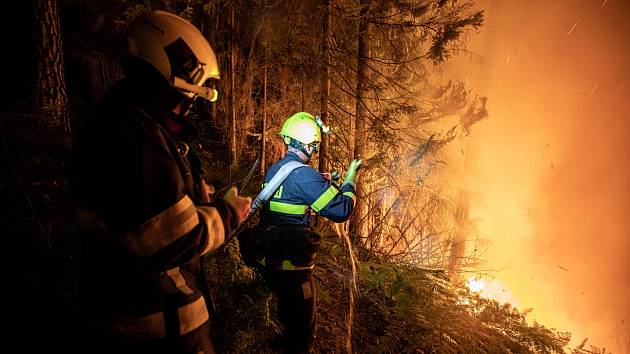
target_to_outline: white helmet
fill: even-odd
[[[189,98],[200,96],[210,101],[215,101],[218,97],[218,91],[204,86],[207,79],[219,79],[219,70],[215,54],[208,42],[196,27],[188,21],[174,14],[159,10],[155,10],[141,16],[130,26],[127,38],[127,53],[147,62],[160,72],[163,77],[172,85]]]

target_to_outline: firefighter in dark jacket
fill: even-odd
[[[279,133],[287,147],[287,151],[283,159],[272,165],[267,172],[264,180],[267,184],[283,165],[291,161],[296,161],[306,164],[295,169],[288,175],[272,198],[261,211],[261,218],[259,228],[262,232],[264,258],[258,260],[263,277],[270,288],[278,298],[278,319],[285,326],[280,342],[283,352],[288,353],[310,353],[313,349],[316,327],[316,311],[314,282],[312,273],[319,245],[319,236],[310,226],[312,214],[317,214],[335,222],[344,222],[349,218],[355,203],[355,177],[362,160],[353,160],[340,188],[313,168],[307,165],[313,155],[317,152],[322,133],[328,133],[328,127],[324,126],[319,118],[305,112],[299,112],[288,118]]]
[[[222,198],[210,204],[208,186],[200,175],[199,164],[190,146],[196,130],[187,119],[188,109],[196,96],[216,101],[217,92],[204,86],[207,79],[219,79],[218,65],[213,50],[200,32],[190,22],[168,12],[153,11],[136,20],[129,29],[127,54],[120,60],[126,75],[108,94],[93,117],[84,126],[73,146],[69,163],[70,192],[77,205],[77,224],[83,243],[81,288],[82,312],[86,321],[83,352],[134,353],[214,353],[209,336],[209,300],[202,293],[204,279],[200,269],[200,257],[221,245],[226,237],[249,212],[251,198],[240,197],[234,187]]]

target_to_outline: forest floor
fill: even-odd
[[[563,353],[570,334],[557,332],[538,324],[528,325],[526,315],[509,305],[483,298],[465,288],[453,285],[442,271],[402,265],[376,260],[356,262],[354,272],[347,243],[332,234],[323,239],[315,270],[317,305],[317,352],[325,353]],[[214,333],[215,340],[222,352],[239,353],[273,353],[269,346],[282,326],[275,321],[275,300],[255,271],[243,264],[238,255],[238,244],[233,244],[213,256],[206,270],[214,283],[216,307]]]

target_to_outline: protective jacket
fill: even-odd
[[[95,321],[97,326],[115,336],[142,339],[154,339],[185,335],[207,322],[209,316],[204,299],[200,291],[200,270],[199,257],[221,245],[225,237],[238,223],[234,212],[224,201],[203,204],[195,186],[195,180],[199,180],[185,155],[178,148],[177,143],[156,117],[159,105],[138,98],[133,86],[123,80],[108,97],[98,113],[85,127],[74,144],[69,165],[70,192],[78,203],[77,222],[84,244],[82,272],[83,307],[87,315]]]
[[[350,184],[344,184],[339,188],[324,179],[320,173],[310,166],[306,165],[296,169],[290,173],[274,195],[261,211],[261,225],[270,225],[274,226],[287,225],[308,225],[310,216],[309,209],[318,214],[335,222],[343,222],[349,217],[355,203],[354,185]],[[287,152],[284,158],[271,166],[266,173],[264,183],[268,183],[278,170],[289,161],[302,161],[294,152]]]

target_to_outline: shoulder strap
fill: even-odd
[[[266,203],[275,192],[290,173],[297,168],[305,166],[305,164],[295,161],[291,161],[281,167],[276,173],[270,181],[256,197],[252,203],[250,212],[246,218],[226,237],[224,243],[221,247],[223,247],[227,244],[247,226],[250,220],[256,213],[259,208]]]
[[[284,165],[276,172],[271,180],[267,184],[254,200],[251,207],[252,213],[266,203],[269,199],[276,191],[290,173],[297,168],[302,167],[307,165],[297,161],[290,161]]]

